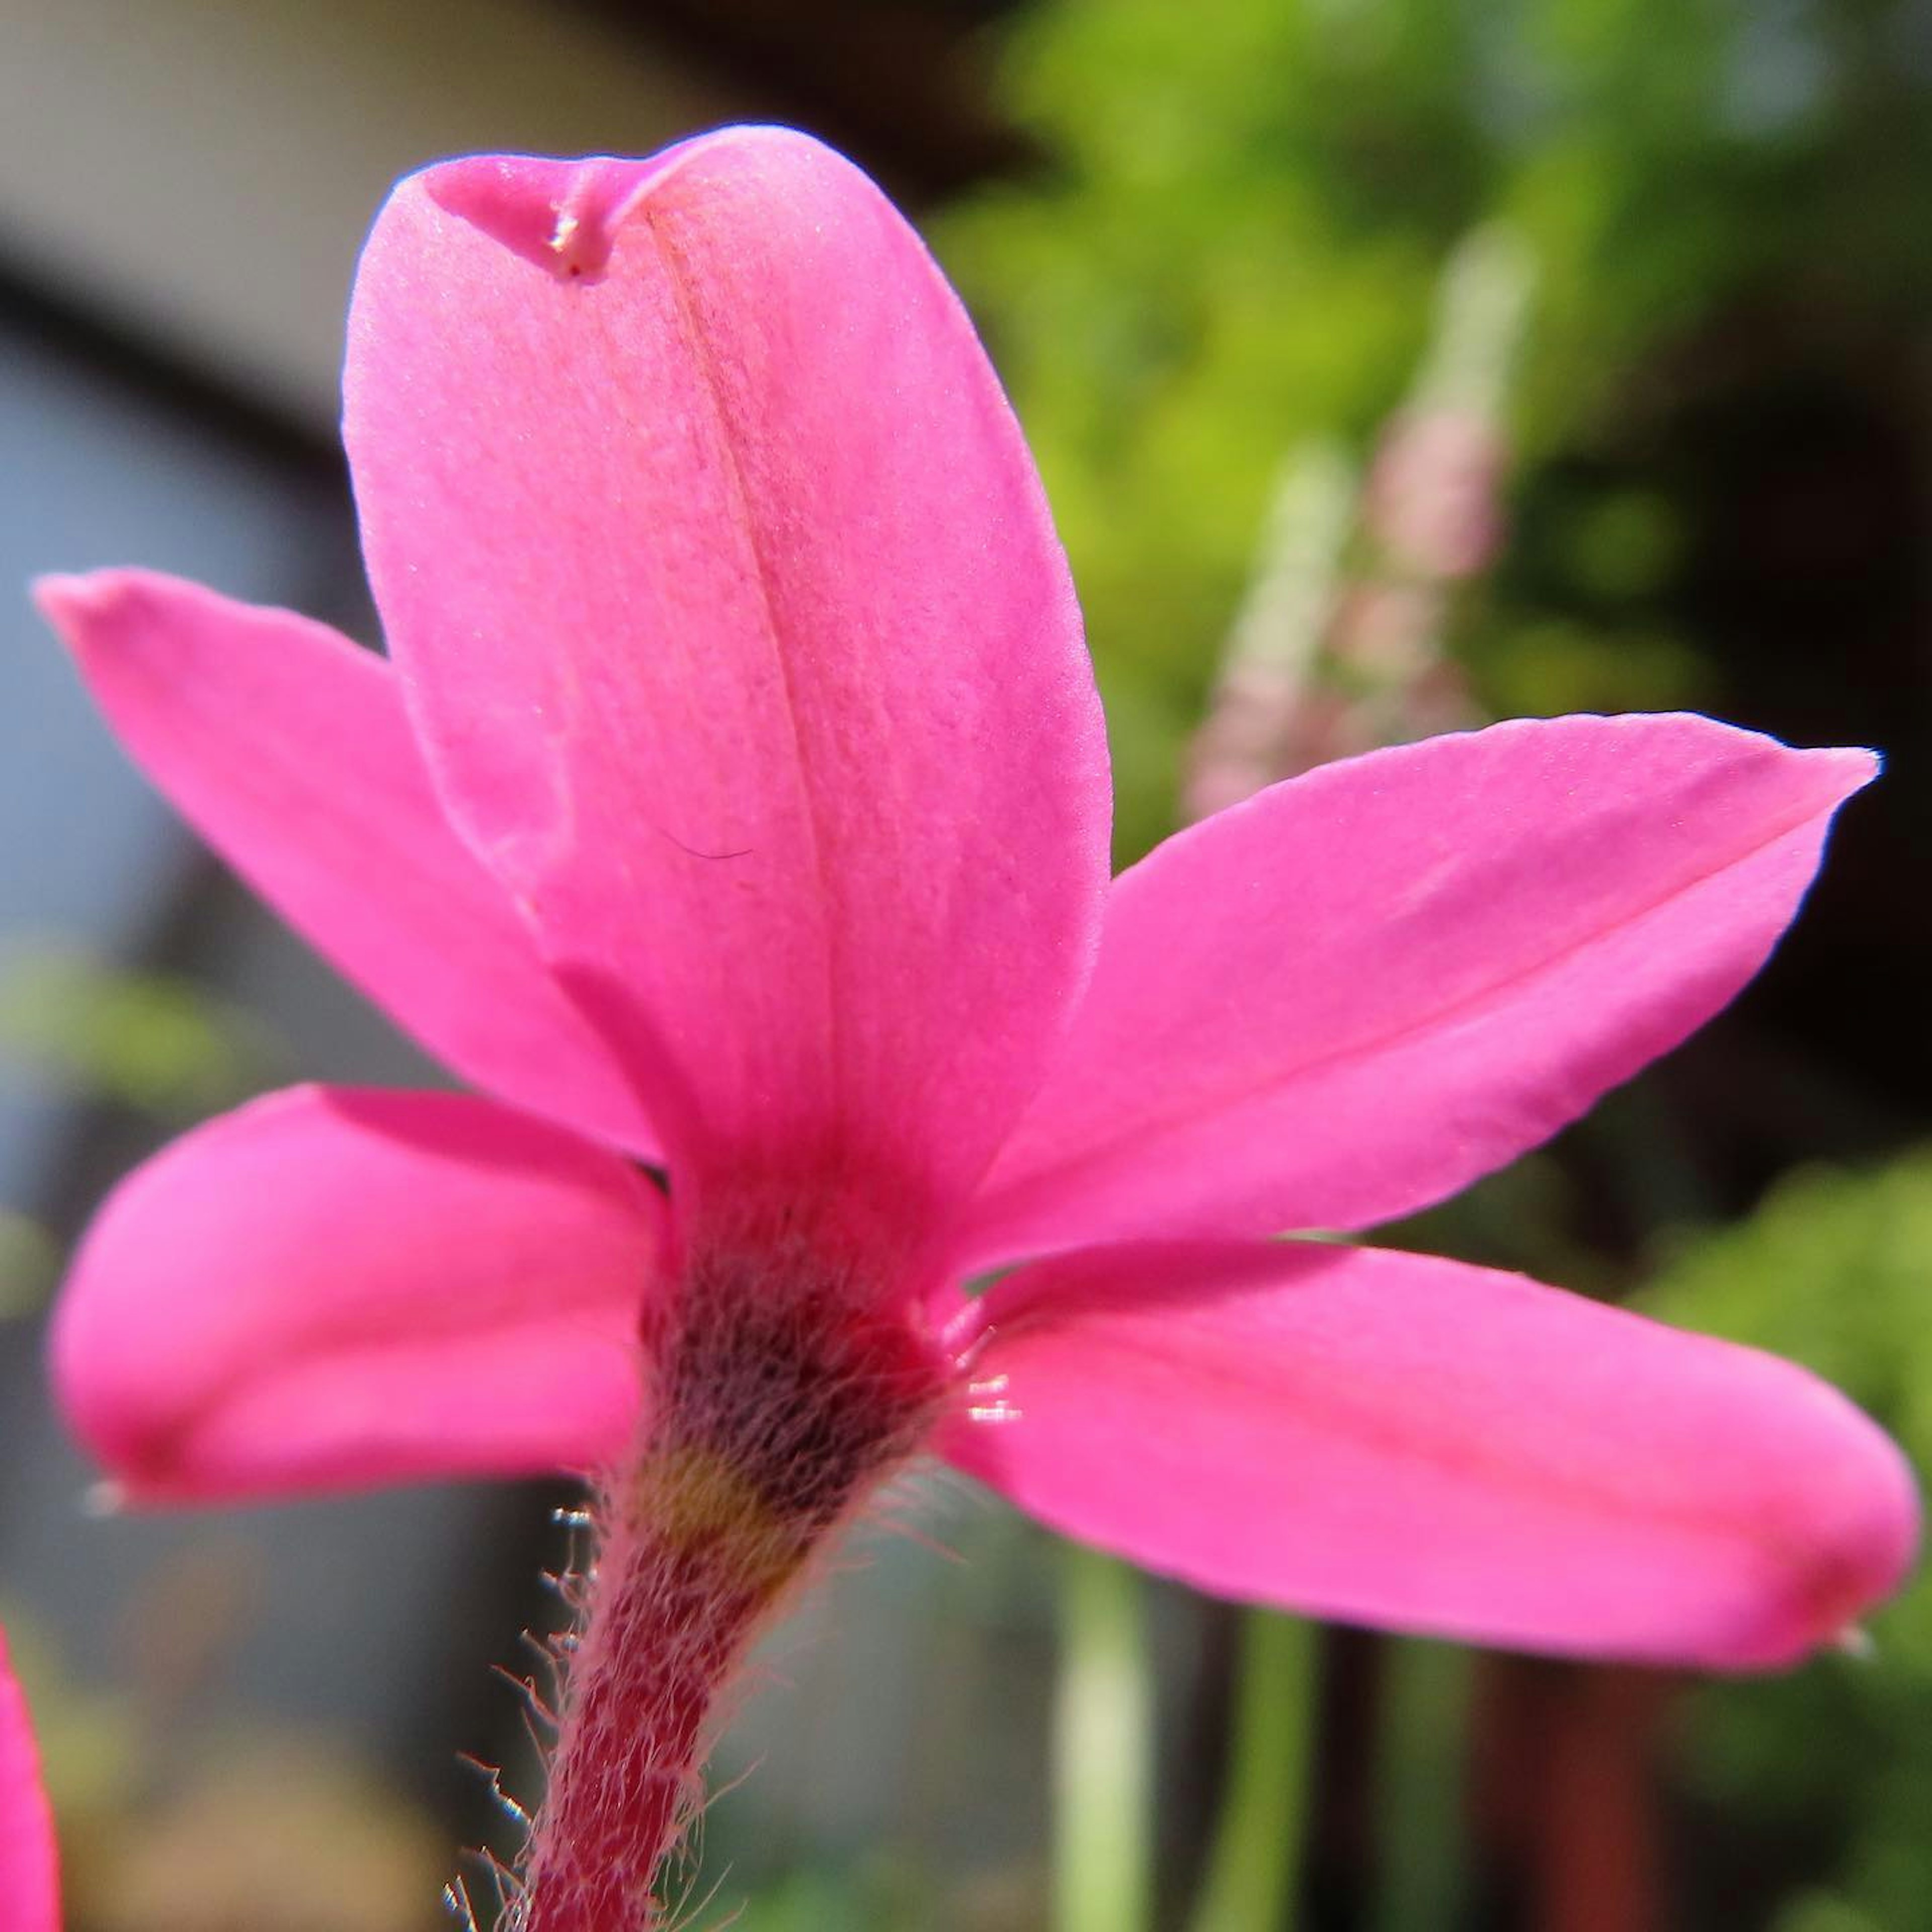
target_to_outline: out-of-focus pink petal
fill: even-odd
[[[989,1261],[1124,1236],[1254,1233],[1366,1226],[1439,1200],[1541,1141],[1722,1008],[1767,957],[1813,877],[1832,812],[1876,770],[1865,752],[1803,752],[1693,716],[1519,722],[1321,767],[1178,836],[1116,881],[1093,985],[1059,1060],[974,1206],[973,1258]]]
[[[451,830],[435,800],[390,666],[326,627],[286,611],[248,606],[154,572],[118,570],[40,581],[35,592],[125,748],[205,838],[357,986],[450,1066],[499,1096],[641,1153],[655,1150],[655,1138],[614,1058],[541,965],[533,939],[502,889]]]
[[[592,1467],[623,1448],[637,1408],[638,1322],[657,1285],[662,1198],[642,1174],[616,1156],[530,1118],[463,1095],[304,1087],[266,1097],[187,1135],[136,1170],[109,1196],[81,1247],[58,1310],[52,1363],[60,1401],[80,1438],[134,1501],[207,1500],[449,1477]]]
[[[9,1932],[58,1932],[60,1922],[56,1856],[52,1816],[40,1780],[38,1755],[24,1697],[13,1674],[4,1636],[0,1634],[0,1895]]]
[[[1016,1419],[948,1421],[940,1445],[950,1458],[1055,1528],[1211,1591],[1336,1618],[1526,1648],[1742,1669],[1780,1666],[1837,1634],[1901,1577],[1916,1538],[1917,1499],[1900,1456],[1880,1430],[1828,1387],[1790,1364],[1502,1274],[1409,1255],[1298,1244],[1145,1244],[1078,1252],[1010,1275],[988,1295],[973,1403]]]
[[[805,136],[753,128],[696,140],[653,162],[472,160],[433,168],[398,188],[364,253],[350,322],[345,422],[374,589],[436,778],[453,813],[534,919],[548,956],[646,1085],[684,1178],[783,1160],[930,1210],[971,1184],[1025,1100],[1090,965],[1104,889],[1108,801],[1103,730],[1064,558],[1016,424],[964,313],[914,233],[862,175]]]

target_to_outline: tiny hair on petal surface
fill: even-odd
[[[1804,751],[1694,716],[1532,720],[1368,754],[1271,788],[1191,828],[1112,881],[1105,729],[1066,561],[1016,422],[961,304],[910,228],[857,169],[803,134],[757,127],[705,135],[647,160],[482,157],[430,167],[394,190],[364,251],[349,323],[344,430],[387,659],[367,658],[316,625],[138,570],[45,580],[40,601],[133,755],[234,867],[477,1095],[298,1088],[198,1129],[127,1179],[102,1207],[62,1294],[53,1358],[61,1402],[80,1438],[135,1503],[207,1502],[446,1476],[574,1469],[591,1479],[600,1549],[569,1651],[548,1792],[518,1867],[518,1932],[630,1932],[658,1924],[722,1689],[842,1526],[910,1458],[935,1453],[1066,1532],[1242,1600],[1549,1652],[1752,1670],[1794,1662],[1897,1586],[1916,1547],[1918,1502],[1899,1454],[1874,1425],[1804,1372],[1492,1270],[1272,1237],[1372,1225],[1442,1198],[1543,1141],[1726,1004],[1796,914],[1837,810],[1876,770],[1862,751]]]

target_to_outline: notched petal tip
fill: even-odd
[[[29,596],[38,611],[70,646],[77,646],[82,628],[91,629],[114,620],[140,593],[142,573],[128,568],[110,568],[83,573],[50,573],[35,577],[28,583]]]
[[[137,566],[116,566],[82,572],[43,574],[29,580],[29,594],[35,607],[70,650],[80,659],[142,635],[144,627],[170,612],[205,618],[234,606],[202,585]]]
[[[29,580],[28,594],[36,608],[52,622],[58,626],[68,613],[84,607],[89,598],[94,580],[85,574],[46,572]]]
[[[645,160],[602,155],[565,159],[508,155],[470,157],[430,167],[404,184],[404,191],[416,186],[437,206],[564,283],[593,284],[602,278],[615,247],[618,232],[646,194],[694,144],[686,142]]]
[[[416,178],[422,190],[436,206],[563,282],[598,279],[608,264],[617,226],[637,200],[638,164],[603,157],[562,161],[522,157],[478,157],[442,164]]]
[[[646,159],[597,155],[564,159],[514,155],[480,155],[436,164],[404,182],[399,194],[418,190],[442,211],[462,220],[562,282],[593,284],[603,278],[622,228],[646,196],[696,152],[790,147],[820,157],[831,154],[812,137],[782,127],[731,127],[674,145]]]

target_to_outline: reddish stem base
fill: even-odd
[[[531,1837],[521,1899],[512,1922],[519,1932],[642,1932],[660,1923],[664,1879],[701,1795],[699,1779],[708,1715],[777,1591],[729,1577],[710,1553],[681,1549],[649,1531],[615,1533],[603,1550],[586,1627],[572,1660],[565,1730],[554,1759],[546,1801]]]
[[[509,1932],[648,1932],[662,1926],[686,1828],[702,1800],[701,1771],[716,1702],[763,1624],[837,1526],[914,1448],[944,1385],[934,1358],[904,1318],[870,1312],[830,1287],[788,1282],[779,1293],[755,1269],[713,1268],[692,1271],[670,1331],[655,1336],[646,1435],[630,1471],[606,1485],[598,1520],[602,1540],[578,1640],[569,1647],[560,1730],[546,1798],[531,1830]]]

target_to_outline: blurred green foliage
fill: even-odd
[[[64,943],[15,943],[0,958],[0,1080],[22,1074],[72,1100],[126,1107],[171,1123],[194,1121],[270,1084],[286,1059],[258,1018],[188,979],[126,970]],[[60,1244],[52,1231],[21,1209],[0,1202],[0,1321],[39,1312],[52,1291],[61,1265]]]
[[[1923,1576],[1870,1621],[1870,1654],[1834,1659],[1774,1682],[1712,1685],[1700,1694],[1685,1732],[1687,1769],[1694,1793],[1715,1808],[1726,1834],[1748,1841],[1761,1884],[1766,1847],[1777,1847],[1773,1874],[1806,1886],[1772,1922],[1777,1932],[1846,1932],[1924,1923],[1932,1881],[1932,1580]],[[1772,1351],[1809,1366],[1843,1390],[1892,1431],[1918,1469],[1932,1467],[1932,1148],[1868,1172],[1812,1170],[1791,1177],[1745,1224],[1692,1241],[1660,1273],[1642,1305],[1666,1319]]]
[[[730,1921],[742,1932],[818,1932],[820,1928],[838,1926],[857,1932],[892,1932],[929,1922],[929,1883],[890,1863],[877,1863],[849,1870],[819,1868],[796,1874],[761,1893]],[[709,1922],[709,1913],[700,1912],[698,1922]]]
[[[32,1216],[0,1204],[0,1322],[35,1312],[44,1306],[58,1276],[61,1258],[59,1244],[51,1232]]]
[[[1006,99],[1046,155],[1034,177],[988,190],[937,224],[937,245],[981,318],[1038,455],[1086,605],[1114,736],[1124,858],[1147,848],[1172,822],[1178,744],[1195,723],[1284,452],[1329,436],[1361,449],[1406,392],[1424,349],[1434,280],[1459,236],[1499,218],[1526,239],[1538,270],[1538,309],[1509,426],[1520,457],[1518,543],[1485,594],[1465,602],[1461,654],[1496,713],[1714,703],[1724,697],[1664,602],[1682,537],[1668,489],[1592,469],[1641,412],[1649,364],[1738,303],[1771,298],[1789,313],[1829,310],[1837,329],[1923,313],[1932,294],[1932,228],[1922,219],[1932,152],[1912,10],[1893,0],[1055,0],[1022,16],[1004,68]]]
[[[16,946],[0,962],[0,1059],[30,1069],[83,1098],[114,1102],[173,1120],[193,1120],[232,1103],[268,1083],[284,1060],[267,1028],[256,1017],[187,978],[125,970],[68,946],[49,944]]]

